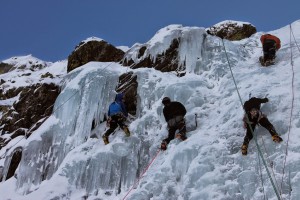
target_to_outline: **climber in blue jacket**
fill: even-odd
[[[114,102],[110,104],[108,112],[108,117],[107,124],[109,125],[109,129],[106,131],[102,137],[105,144],[105,145],[109,143],[109,141],[108,139],[110,134],[113,133],[118,126],[124,131],[126,136],[128,137],[130,136],[130,132],[127,125],[126,126],[125,122],[128,116],[128,112],[127,111],[124,103],[123,102],[124,98],[124,94],[122,93],[118,93],[120,94],[117,94]]]

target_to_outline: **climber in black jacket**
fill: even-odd
[[[257,124],[261,125],[262,126],[268,130],[272,136],[273,141],[278,143],[282,141],[282,139],[277,133],[274,127],[269,121],[266,115],[261,112],[260,110],[260,106],[262,103],[266,103],[269,101],[268,98],[262,98],[264,99],[253,97],[252,98],[245,102],[244,105],[245,114],[243,120],[244,124],[244,128],[247,129],[246,136],[244,137],[244,141],[242,147],[241,147],[243,155],[247,155],[248,144],[253,137],[252,132],[255,128]],[[250,125],[252,129],[252,131],[251,132]]]
[[[169,142],[175,138],[175,133],[177,129],[180,132],[176,134],[176,138],[180,138],[178,139],[184,140],[187,138],[186,135],[186,128],[185,121],[184,117],[186,113],[186,109],[180,102],[172,101],[172,103],[169,97],[164,97],[162,101],[162,102],[164,106],[163,112],[165,119],[168,124],[168,137],[162,141],[161,146],[161,150],[166,150],[169,143]]]

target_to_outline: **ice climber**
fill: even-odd
[[[108,118],[107,123],[109,127],[109,128],[104,134],[102,137],[105,144],[105,145],[109,143],[109,141],[108,139],[110,134],[113,133],[118,126],[124,131],[126,136],[128,137],[130,136],[130,132],[125,122],[128,116],[128,115],[127,111],[123,102],[124,100],[124,94],[122,93],[120,93],[116,95],[115,100],[114,102],[110,104],[108,112]]]
[[[162,101],[163,106],[164,104],[163,113],[166,121],[168,125],[168,137],[162,141],[161,146],[161,150],[166,150],[169,143],[169,142],[175,138],[175,134],[178,129],[178,133],[176,134],[176,138],[183,140],[187,139],[186,134],[186,126],[184,117],[186,113],[186,109],[180,102],[172,101],[172,103],[169,97],[164,97]]]
[[[252,130],[253,132],[257,124],[261,125],[262,126],[268,130],[272,136],[272,140],[277,143],[281,143],[282,139],[277,133],[274,127],[269,121],[266,115],[261,112],[260,110],[260,106],[262,103],[266,103],[269,101],[268,98],[259,98],[253,97],[244,103],[245,115],[243,119],[244,124],[244,128],[247,129],[243,144],[241,148],[242,152],[243,155],[247,155],[248,144],[253,137],[250,127],[251,124]],[[249,120],[249,122],[247,122],[247,116]]]
[[[260,39],[263,47],[263,53],[264,55],[259,59],[262,65],[263,66],[267,66],[272,65],[276,62],[274,62],[276,55],[275,55],[277,50],[279,50],[281,46],[281,43],[279,38],[273,35],[269,34],[263,34]]]

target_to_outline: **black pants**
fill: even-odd
[[[175,138],[176,129],[177,130],[179,130],[179,132],[184,139],[186,136],[186,126],[185,121],[186,120],[182,119],[180,121],[170,126],[171,125],[167,125],[169,126],[168,131],[168,136],[167,138],[162,141],[165,141],[168,145],[169,143],[169,142]]]
[[[276,47],[276,42],[273,40],[268,39],[266,40],[265,41],[263,45],[264,59],[264,61],[275,59]]]
[[[276,134],[276,132],[274,127],[267,118],[268,117],[263,117],[259,120],[258,124],[262,126],[267,129],[272,136]],[[248,145],[250,141],[253,137],[249,124],[247,124],[247,130],[245,138],[244,136],[244,140],[243,144]],[[252,129],[254,132],[257,123],[253,123],[254,124],[251,124]]]
[[[104,136],[108,137],[111,133],[113,133],[118,126],[122,129],[126,128],[124,117],[121,115],[115,115],[111,116],[111,121],[109,122],[109,126],[110,128],[105,132]]]

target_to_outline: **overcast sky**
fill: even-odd
[[[0,61],[15,56],[26,55],[31,54],[36,57],[46,61],[56,61],[66,59],[80,41],[92,36],[99,37],[116,46],[127,46],[131,47],[135,42],[145,43],[161,28],[171,24],[180,24],[187,26],[209,27],[219,22],[226,20],[232,20],[248,22],[252,23],[258,30],[266,32],[280,28],[300,19],[300,14],[299,10],[300,4],[300,0],[271,0],[267,1],[259,0],[244,1],[240,0],[217,1],[209,0],[153,0],[149,1],[139,0],[53,0],[46,1],[36,0],[10,0],[8,1],[0,0]]]

